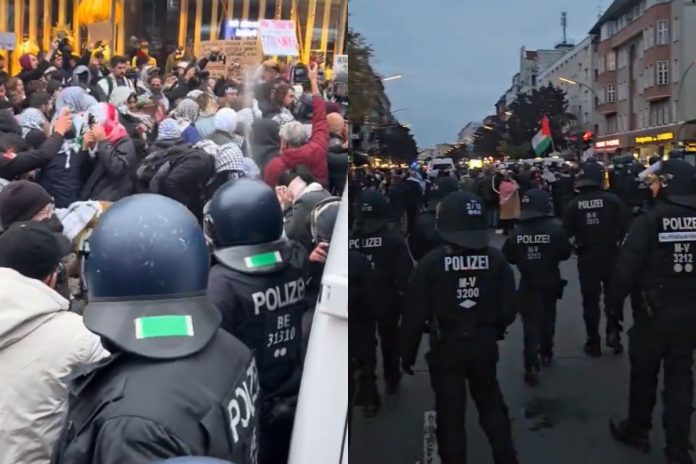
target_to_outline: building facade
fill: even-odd
[[[482,127],[482,122],[472,122],[474,121],[468,123],[459,131],[457,139],[457,143],[463,143],[467,145],[468,151],[473,151],[474,137],[478,130],[478,129]]]
[[[537,83],[540,88],[551,84],[556,87],[561,87],[566,93],[566,98],[568,102],[568,112],[576,117],[577,129],[586,130],[594,130],[594,110],[595,104],[592,90],[594,70],[592,59],[592,36],[588,37],[574,47],[538,75]],[[561,78],[577,83],[562,82]]]
[[[682,123],[696,118],[696,93],[688,90],[696,87],[696,71],[692,70],[696,45],[696,3],[679,0],[615,0],[591,30],[594,40],[594,78],[593,87],[597,96],[597,140],[595,147],[597,151],[610,153],[618,150],[636,153],[642,157],[665,153],[674,147],[677,140],[694,140],[696,133]]]
[[[347,24],[348,0],[113,0],[117,5],[117,11],[123,11],[123,20],[116,25],[116,41],[114,49],[118,53],[123,53],[128,45],[128,38],[135,37],[149,41],[152,54],[156,56],[166,56],[166,50],[188,46],[196,55],[201,41],[225,38],[225,33],[234,21],[249,21],[252,28],[254,22],[260,19],[279,19],[294,21],[300,49],[300,59],[307,63],[312,53],[323,53],[329,66],[333,61],[333,55],[344,53]],[[48,49],[57,29],[67,28],[74,44],[92,43],[91,30],[79,22],[77,11],[80,3],[88,0],[0,0],[0,31],[14,32],[17,44],[27,41],[44,50]],[[102,0],[102,4],[108,4],[108,0]]]

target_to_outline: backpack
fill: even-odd
[[[162,180],[168,176],[174,164],[190,152],[191,148],[189,145],[178,145],[155,151],[147,156],[143,160],[136,173],[137,186],[140,193],[144,192],[159,193]]]

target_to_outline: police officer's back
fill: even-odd
[[[436,208],[441,199],[451,192],[458,190],[458,183],[455,178],[447,177],[445,178],[438,178],[431,187],[428,199],[428,206],[427,210],[422,212],[416,220],[412,232],[409,237],[408,242],[413,258],[417,261],[430,251],[438,247],[442,242],[435,225]]]
[[[521,275],[519,290],[519,309],[522,315],[525,338],[525,380],[532,385],[536,383],[540,355],[542,364],[550,363],[553,353],[553,339],[555,330],[556,302],[566,282],[561,279],[559,263],[569,258],[572,251],[567,235],[559,221],[552,217],[551,197],[547,192],[537,189],[531,189],[522,198],[522,212],[517,226],[503,246],[503,252],[509,263],[517,265]]]
[[[512,440],[508,415],[496,378],[496,365],[498,357],[497,340],[501,338],[515,317],[515,285],[513,271],[499,250],[489,246],[485,229],[485,213],[480,199],[469,192],[453,192],[443,199],[438,209],[437,226],[445,244],[427,254],[417,265],[409,285],[401,333],[402,343],[402,364],[404,371],[410,372],[416,358],[424,324],[429,323],[431,351],[426,355],[430,368],[431,383],[435,392],[439,451],[443,464],[466,463],[465,407],[468,385],[481,417],[480,422],[490,441],[496,463],[516,463],[517,459]]]
[[[305,295],[308,264],[305,250],[300,246],[282,237],[282,213],[276,195],[264,182],[247,179],[230,180],[220,187],[206,207],[204,222],[206,237],[214,246],[213,254],[217,262],[210,271],[208,293],[212,303],[222,312],[222,328],[239,338],[253,351],[258,364],[261,392],[260,422],[261,454],[260,462],[280,462],[287,458],[292,422],[301,375],[302,316],[308,308]]]
[[[202,455],[232,460],[238,463],[256,463],[256,426],[258,387],[256,364],[249,350],[237,339],[219,328],[221,317],[206,296],[209,257],[204,237],[193,215],[177,202],[159,195],[134,195],[114,204],[102,217],[89,240],[90,250],[85,269],[89,298],[84,314],[85,326],[100,336],[112,355],[104,361],[77,372],[69,384],[70,394],[68,418],[53,458],[53,464],[139,463],[179,456]]]
[[[636,314],[634,325],[629,331],[631,359],[631,376],[628,418],[620,423],[611,423],[612,432],[617,439],[645,451],[649,449],[649,435],[661,363],[665,369],[664,416],[668,462],[672,464],[691,464],[689,440],[693,398],[693,350],[696,343],[696,312],[693,307],[696,296],[696,274],[694,269],[696,232],[696,168],[679,158],[666,161],[657,166],[656,173],[648,182],[657,201],[651,209],[635,219],[622,247],[616,264],[612,291],[618,299],[624,298],[637,284],[643,299],[642,311]]]
[[[403,296],[413,265],[406,243],[402,236],[390,226],[390,205],[382,194],[374,190],[366,190],[361,193],[356,209],[357,218],[355,230],[349,240],[349,249],[360,252],[365,255],[370,262],[374,271],[376,297],[380,303],[377,307],[378,312],[377,317],[385,375],[385,381],[388,393],[393,393],[398,387],[400,376],[397,344],[398,330]]]
[[[583,164],[576,178],[576,189],[580,191],[569,203],[563,215],[563,224],[569,236],[575,237],[575,246],[578,256],[578,269],[583,300],[583,313],[587,334],[587,341],[584,348],[586,353],[592,356],[601,356],[601,349],[599,332],[600,312],[599,297],[604,291],[605,299],[605,312],[607,316],[607,343],[617,353],[623,351],[620,342],[620,322],[623,302],[610,301],[607,296],[612,268],[618,251],[618,247],[627,229],[630,219],[629,210],[616,194],[603,190],[604,172],[603,167],[594,161]]]

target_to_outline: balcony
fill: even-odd
[[[604,103],[597,106],[597,112],[603,115],[608,115],[612,114],[617,113],[617,104],[616,102],[613,102],[609,103]]]

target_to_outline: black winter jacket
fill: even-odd
[[[135,173],[138,163],[133,143],[129,137],[124,137],[113,145],[105,141],[98,144],[94,167],[81,194],[82,200],[116,201],[135,192]]]

